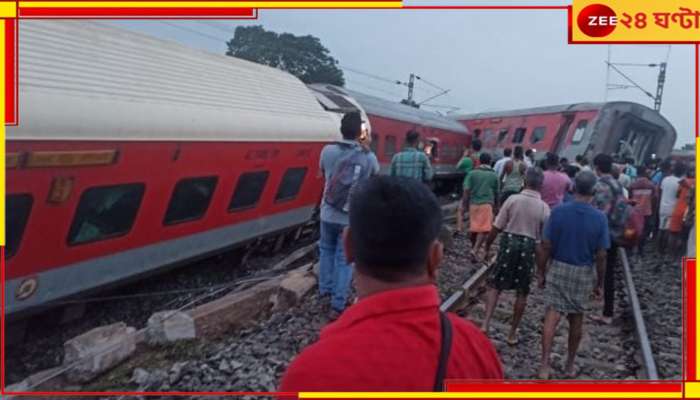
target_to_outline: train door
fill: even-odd
[[[433,163],[437,161],[439,156],[439,144],[440,142],[438,138],[430,137],[426,139],[424,150],[425,152]]]
[[[563,117],[562,122],[554,140],[553,145],[551,151],[555,154],[559,154],[563,148],[565,144],[565,140],[567,136],[570,127],[575,117],[575,114],[564,114]]]

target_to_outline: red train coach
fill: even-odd
[[[368,118],[372,139],[371,145],[380,163],[383,172],[387,172],[393,155],[400,151],[403,146],[406,132],[413,129],[421,134],[422,144],[431,146],[431,159],[435,173],[435,178],[439,180],[455,178],[460,175],[455,166],[461,157],[463,150],[470,145],[471,139],[468,129],[457,122],[441,115],[347,89],[329,85],[314,84],[310,86],[326,109],[340,113],[358,108]]]
[[[20,125],[7,130],[7,181],[6,314],[14,315],[62,298],[134,277],[306,223],[312,216],[322,192],[322,179],[316,174],[322,145],[340,138],[336,121],[319,104],[304,84],[286,72],[237,59],[193,50],[176,44],[95,23],[58,21],[22,21],[20,27],[19,53]]]
[[[631,155],[638,164],[647,160],[654,154],[663,158],[669,156],[676,138],[676,131],[670,123],[656,111],[640,104],[629,102],[616,101],[603,103],[582,103],[525,109],[452,116],[469,128],[475,138],[481,139],[486,149],[500,149],[518,145],[536,150],[540,158],[547,152],[552,152],[571,159],[580,154],[590,158],[600,153]]]

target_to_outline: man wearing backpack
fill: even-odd
[[[358,140],[362,131],[362,120],[359,112],[350,112],[343,117],[340,130],[344,140],[324,146],[320,156],[320,169],[325,179],[324,194],[320,209],[320,238],[319,242],[320,256],[319,289],[321,296],[331,296],[331,311],[329,317],[332,321],[345,309],[352,275],[352,271],[345,258],[341,238],[343,230],[349,223],[349,200],[352,189],[359,182],[379,173],[379,166],[376,156],[361,145]]]
[[[359,300],[334,322],[322,329],[318,341],[304,349],[291,363],[283,376],[279,390],[285,392],[309,391],[338,392],[419,391],[442,391],[445,379],[491,379],[497,382],[503,379],[502,368],[494,347],[474,324],[454,314],[440,311],[440,296],[436,286],[439,266],[443,257],[443,247],[438,238],[442,223],[442,212],[436,197],[426,186],[414,179],[402,177],[378,176],[359,183],[352,198],[349,225],[342,239],[349,259],[355,263],[356,275],[354,284]]]
[[[591,319],[607,324],[612,323],[614,304],[614,280],[618,248],[620,244],[620,240],[624,234],[625,225],[629,216],[630,209],[625,200],[621,184],[612,176],[613,158],[606,154],[598,154],[593,161],[598,179],[594,189],[593,206],[597,208],[607,216],[610,236],[610,247],[607,253],[603,292],[604,303],[602,316],[592,315]]]

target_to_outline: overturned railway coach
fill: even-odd
[[[337,123],[300,80],[282,71],[230,57],[197,51],[175,44],[92,22],[22,21],[19,33],[20,124],[7,130],[7,181],[6,314],[14,314],[52,303],[58,299],[128,279],[240,244],[255,238],[296,227],[310,220],[321,196],[323,181],[317,174],[319,154],[324,144],[340,139]]]
[[[470,129],[473,137],[482,140],[486,149],[496,150],[518,145],[536,150],[539,158],[547,152],[552,152],[571,159],[580,154],[590,159],[600,153],[630,157],[637,163],[647,162],[653,155],[662,158],[669,157],[676,139],[676,130],[659,112],[634,102],[615,101],[603,103],[582,103],[525,109],[451,116]]]

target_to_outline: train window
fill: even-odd
[[[370,145],[371,151],[375,153],[376,154],[379,138],[377,134],[373,134],[372,133],[371,138],[372,139]]]
[[[385,140],[384,149],[384,155],[387,157],[391,157],[397,152],[396,145],[396,137],[394,136],[386,136]]]
[[[479,138],[480,138],[481,133],[481,129],[475,129],[474,132],[474,138],[478,139]]]
[[[21,241],[31,210],[33,199],[30,194],[19,194],[17,195],[8,195],[6,199],[6,247],[5,255],[7,259],[11,258],[16,253],[19,248]]]
[[[512,143],[522,143],[524,139],[527,129],[525,128],[517,128],[514,133],[513,140],[512,138]]]
[[[304,180],[307,170],[306,166],[299,168],[289,168],[285,173],[277,192],[275,200],[278,201],[285,201],[290,200],[296,197],[300,190]]]
[[[572,144],[577,144],[581,142],[583,138],[584,133],[587,126],[588,122],[587,120],[580,120],[577,125],[572,140]]]
[[[68,245],[77,245],[117,237],[127,234],[131,229],[135,221],[145,189],[145,185],[140,183],[95,187],[88,189],[82,193],[68,237]]]
[[[207,210],[214,194],[218,178],[214,176],[209,177],[193,178],[182,179],[175,186],[163,223],[165,225],[170,225],[199,219],[203,217]]]
[[[499,143],[503,142],[506,138],[509,130],[506,128],[501,128],[498,134],[498,143]]]
[[[256,171],[242,174],[239,179],[228,208],[229,211],[235,211],[254,207],[258,202],[262,194],[269,175],[269,171]]]
[[[546,127],[536,127],[533,131],[530,141],[532,144],[537,143],[544,139],[546,132]]]

